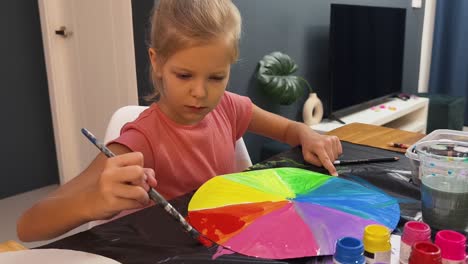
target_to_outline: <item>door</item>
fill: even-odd
[[[37,1],[28,1],[6,0],[0,2],[0,33],[3,37],[0,43],[0,121],[1,125],[0,134],[1,141],[0,164],[1,168],[0,177],[0,199],[16,194],[59,182],[54,142],[45,66]]]
[[[138,105],[132,22],[131,0],[39,0],[39,6],[47,72],[58,165],[61,183],[66,182],[80,173],[94,158],[98,152],[96,148],[81,135],[80,129],[84,127],[88,129],[100,139],[103,138],[107,124],[113,112],[124,105]]]

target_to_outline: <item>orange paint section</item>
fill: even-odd
[[[263,202],[232,205],[211,209],[207,209],[195,211],[190,211],[188,214],[188,220],[192,226],[198,230],[201,233],[221,245],[227,241],[227,240],[241,231],[258,218],[278,209],[279,209],[291,202],[289,201],[279,201],[277,202]]]

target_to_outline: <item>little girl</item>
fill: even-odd
[[[294,146],[300,144],[306,161],[318,166],[324,166],[332,176],[337,174],[332,162],[343,152],[338,137],[318,135],[303,123],[295,122],[263,110],[253,104],[249,98],[225,91],[229,78],[231,64],[237,60],[239,52],[238,46],[241,30],[241,19],[238,9],[228,0],[160,0],[153,12],[149,56],[151,63],[151,75],[155,88],[153,97],[156,101],[133,122],[127,124],[122,128],[120,137],[108,144],[109,149],[119,156],[107,159],[102,153],[79,175],[25,212],[19,220],[17,226],[18,237],[23,241],[30,241],[51,239],[89,221],[111,218],[124,210],[141,208],[149,204],[148,190],[151,185],[168,200],[194,190],[214,176],[235,172],[235,143],[247,130]]]

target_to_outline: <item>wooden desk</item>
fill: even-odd
[[[360,123],[351,123],[333,130],[326,134],[338,136],[340,140],[362,145],[370,146],[404,153],[406,149],[397,148],[388,146],[389,143],[396,142],[411,145],[413,144],[425,136],[425,134],[401,130],[379,126],[371,125]]]

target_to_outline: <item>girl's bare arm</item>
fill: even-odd
[[[26,211],[19,219],[17,223],[17,232],[19,239],[25,242],[51,239],[63,234],[76,227],[93,220],[110,218],[122,210],[136,208],[146,205],[150,201],[146,192],[148,185],[156,186],[152,169],[148,174],[143,167],[143,157],[141,153],[131,153],[130,149],[120,144],[110,144],[109,149],[119,156],[109,159],[100,153],[82,173],[68,182]],[[144,181],[148,177],[148,184]]]

